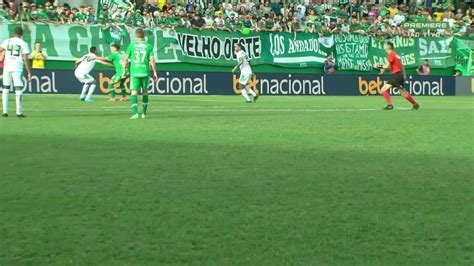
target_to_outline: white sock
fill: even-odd
[[[90,84],[84,84],[82,90],[80,97],[81,99],[85,98],[89,85]]]
[[[245,87],[246,91],[247,89],[249,93],[254,97],[256,96],[256,94],[248,85]]]
[[[21,90],[17,90],[16,92],[15,90],[16,110],[16,114],[18,115],[22,114],[22,108],[23,96],[23,92]]]
[[[250,99],[247,93],[247,90],[246,89],[242,89],[241,91],[242,95],[245,99],[246,101],[250,101]]]
[[[89,88],[88,95],[87,94],[87,99],[90,99],[95,90],[96,86],[95,84],[91,84]]]
[[[2,92],[2,98],[3,114],[9,113],[8,112],[8,100],[9,90],[7,89],[3,89]]]

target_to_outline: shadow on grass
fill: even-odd
[[[8,263],[61,264],[73,261],[96,264],[115,262],[136,264],[161,263],[276,264],[299,261],[335,264],[347,263],[354,264],[392,262],[396,264],[416,264],[431,262],[469,262],[470,258],[459,256],[472,248],[467,204],[472,198],[472,159],[460,157],[411,153],[386,153],[320,149],[308,147],[283,148],[241,144],[183,143],[178,140],[158,141],[99,139],[87,135],[77,138],[57,136],[39,137],[6,135],[0,151],[2,178],[0,182],[0,230],[3,246],[0,252],[0,260]]]

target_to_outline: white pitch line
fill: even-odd
[[[250,108],[246,109],[228,108],[223,109],[209,108],[174,108],[158,107],[153,111],[160,112],[283,112],[350,112],[378,111],[384,111],[380,108],[363,108],[341,109],[334,108],[322,109],[261,109],[263,108],[256,109]],[[70,112],[95,112],[107,110],[112,108],[108,107],[97,107],[93,108],[32,108],[34,109],[26,108],[24,112],[42,112],[47,111]],[[425,109],[421,109],[420,111],[427,110],[474,110],[474,108],[429,108]],[[122,111],[131,109],[128,107],[112,107],[116,110]],[[411,110],[411,108],[397,108],[392,111],[404,111]]]

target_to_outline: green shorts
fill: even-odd
[[[143,91],[147,91],[148,89],[149,77],[131,77],[131,84],[130,88],[131,90],[140,91],[141,88]]]
[[[117,84],[115,83],[123,82],[125,81],[127,77],[125,76],[126,77],[122,77],[122,73],[117,73],[110,79],[112,80],[112,84]]]

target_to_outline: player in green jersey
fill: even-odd
[[[141,89],[142,95],[142,118],[146,118],[148,103],[148,84],[150,76],[150,67],[155,81],[158,77],[156,71],[152,45],[146,42],[144,39],[145,32],[141,29],[137,29],[135,34],[136,40],[128,46],[125,57],[123,61],[123,67],[126,67],[130,59],[130,80],[131,98],[133,115],[132,115],[131,119],[135,119],[139,118],[138,109],[138,94]]]
[[[115,96],[115,90],[118,84],[120,88],[122,97],[119,101],[126,101],[128,100],[126,96],[125,82],[127,77],[127,68],[123,68],[123,61],[125,57],[125,53],[122,51],[120,51],[120,45],[116,44],[111,44],[111,54],[107,57],[107,61],[112,62],[115,68],[116,73],[112,78],[112,82],[110,86],[110,97],[109,101],[116,101]]]

